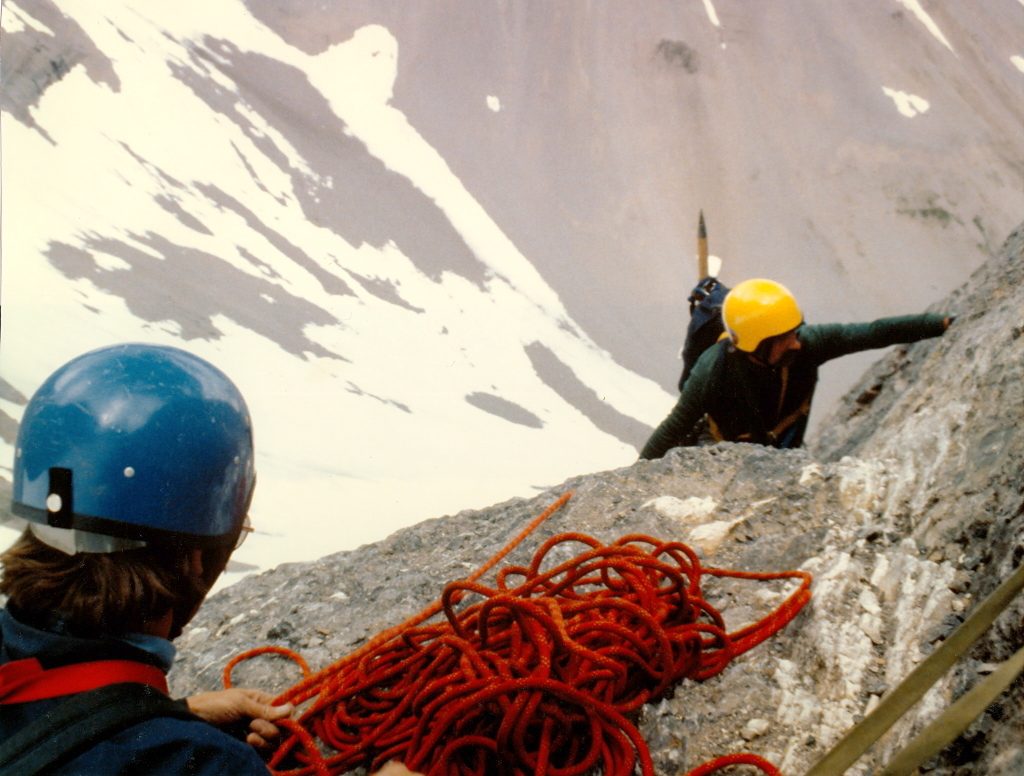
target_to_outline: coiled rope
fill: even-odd
[[[226,687],[237,663],[271,652],[295,659],[306,678],[279,696],[277,703],[307,704],[296,721],[284,721],[287,734],[268,761],[277,776],[331,776],[362,766],[376,769],[392,758],[430,776],[487,776],[491,774],[577,776],[598,769],[606,776],[654,775],[652,758],[633,720],[643,704],[660,699],[685,678],[704,680],[722,671],[731,660],[782,629],[809,600],[811,577],[807,572],[751,573],[702,567],[694,551],[686,545],[639,535],[624,536],[610,545],[576,532],[551,537],[538,549],[529,565],[502,568],[491,587],[478,580],[572,496],[567,492],[470,578],[447,585],[439,601],[399,626],[383,631],[360,649],[313,675],[292,650],[265,646],[238,655],[224,669]],[[800,584],[770,615],[735,632],[727,632],[722,616],[702,597],[701,580],[703,575],[755,580],[797,579]],[[732,764],[750,764],[773,776],[779,771],[754,754],[721,757],[692,771],[690,776],[704,776]],[[582,545],[582,552],[559,563],[569,545]],[[441,612],[445,617],[433,623],[425,622]]]

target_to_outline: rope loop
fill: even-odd
[[[703,680],[720,672],[731,660],[785,627],[809,600],[811,576],[803,571],[756,573],[704,568],[690,546],[632,534],[609,544],[580,533],[562,533],[544,541],[526,566],[511,566],[496,572],[493,586],[480,582],[483,572],[447,585],[438,601],[404,624],[384,631],[354,653],[313,675],[300,661],[305,679],[277,699],[304,705],[299,720],[285,724],[287,733],[270,760],[272,771],[283,776],[341,774],[360,766],[374,770],[393,758],[429,776],[487,776],[491,774],[581,776],[598,768],[607,776],[654,775],[650,753],[634,722],[642,706],[665,696],[684,679]],[[794,580],[800,584],[771,614],[734,632],[729,632],[720,613],[705,600],[700,586],[704,575],[756,580]],[[716,759],[689,774],[702,776],[734,764],[754,765],[771,776],[779,771],[756,755],[740,754]],[[226,685],[237,662],[271,651],[296,659],[289,649],[265,647],[237,656],[225,669]],[[498,555],[502,556],[569,499],[567,493]]]
[[[265,645],[241,653],[232,658],[225,666],[223,670],[222,681],[225,688],[231,688],[233,684],[233,669],[241,663],[262,655],[273,654],[285,657],[298,665],[303,677],[309,677],[311,673],[309,666],[303,657],[295,651],[285,647],[273,645]]]

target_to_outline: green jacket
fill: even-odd
[[[945,315],[923,314],[879,319],[870,323],[803,325],[797,330],[801,346],[792,362],[783,367],[770,367],[757,363],[724,340],[707,349],[697,361],[673,409],[652,434],[641,451],[640,458],[650,459],[662,457],[672,447],[696,444],[695,425],[706,416],[713,437],[726,441],[747,441],[777,447],[799,447],[802,443],[820,365],[838,357],[860,351],[916,341],[941,335],[945,329]]]

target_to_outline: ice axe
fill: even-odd
[[[698,281],[702,280],[708,276],[709,272],[708,245],[706,228],[702,209],[699,213],[697,243],[698,275]]]

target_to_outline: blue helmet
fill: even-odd
[[[252,425],[244,399],[232,381],[205,360],[177,348],[139,344],[124,344],[91,351],[68,362],[49,377],[30,399],[20,423],[13,470],[13,513],[29,522],[38,537],[67,551],[109,551],[142,544],[176,542],[208,547],[235,541],[246,515],[255,483]]]

